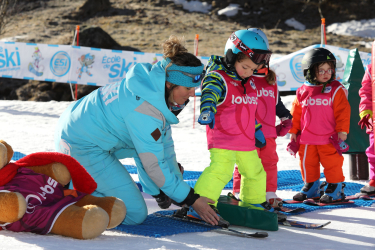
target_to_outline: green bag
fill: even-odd
[[[270,212],[262,210],[256,209],[250,204],[243,202],[235,200],[227,196],[222,195],[219,199],[217,205],[220,215],[232,225],[242,226],[252,228],[273,231],[278,231],[278,221],[277,214]]]

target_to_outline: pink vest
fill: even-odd
[[[277,137],[275,125],[276,121],[276,107],[278,96],[277,84],[271,85],[267,83],[265,76],[254,76],[254,74],[251,78],[255,84],[257,91],[258,102],[256,114],[256,118],[258,123],[262,124],[262,131],[266,139],[267,138],[275,138]]]
[[[217,105],[217,112],[215,115],[215,124],[214,129],[210,129],[209,126],[206,126],[208,146],[208,149],[217,148],[240,151],[252,151],[256,149],[255,144],[255,114],[257,106],[257,93],[255,84],[250,79],[245,83],[246,93],[244,95],[244,89],[241,84],[241,81],[237,81],[231,78],[223,71],[212,71],[219,75],[224,82],[226,87],[226,95],[224,101]]]
[[[336,124],[334,115],[333,104],[335,95],[340,88],[346,90],[341,83],[337,81],[334,81],[329,84],[327,84],[324,93],[320,93],[324,85],[313,86],[305,84],[298,89],[296,95],[299,102],[302,108],[301,121],[300,120],[301,130],[301,137],[300,142],[301,144],[320,145],[330,144],[329,139],[332,134],[336,133],[335,130]]]

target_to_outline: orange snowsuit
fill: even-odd
[[[292,121],[293,125],[289,132],[295,134],[301,131],[301,136],[299,152],[301,172],[303,180],[307,183],[314,182],[320,178],[320,162],[324,168],[324,173],[328,183],[336,183],[343,182],[345,178],[343,174],[342,167],[344,158],[338,154],[334,146],[329,142],[329,138],[335,133],[344,132],[349,133],[350,121],[350,105],[347,99],[347,91],[342,84],[336,81],[332,81],[331,83],[327,84],[324,93],[321,93],[323,85],[311,85],[307,82],[297,90],[296,97],[292,105],[291,113],[293,117]]]

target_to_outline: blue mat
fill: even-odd
[[[18,152],[14,152],[13,156],[11,160],[14,161],[16,161],[26,156],[25,154]]]
[[[146,219],[141,225],[132,226],[128,225],[120,225],[113,229],[122,231],[128,233],[158,238],[158,237],[174,235],[175,234],[193,232],[204,232],[209,231],[215,229],[214,227],[191,223],[183,221],[176,220],[164,217],[159,217],[153,214],[149,214]],[[156,212],[165,215],[171,215],[175,211],[169,210],[164,210]]]

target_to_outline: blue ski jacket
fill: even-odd
[[[139,63],[130,69],[125,79],[120,82],[107,85],[96,90],[87,96],[73,103],[60,118],[60,137],[68,142],[70,146],[93,155],[89,163],[96,164],[96,157],[101,154],[115,154],[118,159],[133,157],[137,166],[140,180],[145,192],[154,195],[158,195],[160,189],[173,200],[179,203],[184,202],[190,206],[196,199],[190,199],[196,196],[193,189],[185,183],[178,169],[171,132],[171,125],[180,122],[167,106],[165,98],[165,89],[166,73],[160,62],[156,64]]]

